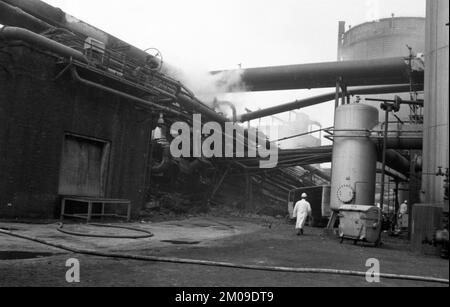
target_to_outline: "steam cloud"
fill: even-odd
[[[242,81],[242,71],[240,70],[226,71],[215,74],[211,74],[207,69],[203,69],[199,67],[190,67],[184,64],[182,69],[171,66],[166,66],[167,73],[172,77],[180,81],[190,90],[203,102],[213,108],[215,99],[226,93],[235,91],[240,92],[244,90],[245,86]]]

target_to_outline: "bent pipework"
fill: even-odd
[[[184,114],[182,113],[167,107],[161,106],[150,101],[142,99],[115,89],[105,86],[95,82],[90,81],[80,77],[75,67],[72,66],[70,69],[72,78],[76,81],[81,83],[87,86],[95,88],[133,101],[145,107],[151,107],[156,108],[165,112],[184,117]]]
[[[162,158],[161,162],[152,166],[152,173],[157,173],[157,174],[165,172],[169,167],[172,163],[172,161],[170,151],[170,146],[167,144],[163,146],[162,157]]]
[[[229,107],[232,111],[232,121],[235,122],[237,121],[237,111],[235,105],[229,101],[223,101],[215,100],[214,103],[215,106],[219,106],[224,105]]]
[[[186,174],[191,175],[198,169],[205,167],[212,166],[210,162],[205,159],[196,159],[190,162],[186,160],[182,159],[173,159],[170,152],[170,145],[164,144],[162,152],[162,160],[158,163],[154,165],[151,169],[152,173],[160,174],[166,172],[171,165],[176,165],[181,172]]]
[[[130,57],[144,63],[149,54],[99,29],[72,16],[66,13],[62,10],[39,0],[1,0],[12,6],[19,9],[36,18],[57,28],[63,28],[85,37],[83,38],[91,37],[103,42],[108,49],[114,46],[127,46],[127,48],[124,52]]]
[[[386,165],[390,168],[406,176],[410,173],[410,165],[411,163],[409,159],[408,159],[397,151],[392,149],[390,149],[386,151]],[[378,162],[382,162],[382,152],[378,151],[377,157]]]
[[[1,24],[26,28],[36,32],[43,32],[48,30],[54,28],[54,27],[47,23],[27,13],[18,7],[12,6],[0,0],[0,24]]]
[[[398,152],[397,150],[422,150],[423,144],[423,132],[421,131],[407,130],[413,128],[400,126],[397,130],[388,132],[386,140],[384,139],[382,125],[380,124],[371,131],[370,138],[376,145],[379,150],[379,160],[382,156],[381,148],[383,147],[383,142],[386,141],[386,162],[389,167],[405,175],[410,174],[410,169],[411,161]]]
[[[0,31],[0,38],[11,41],[22,41],[40,48],[51,52],[63,57],[79,61],[86,64],[88,60],[83,53],[60,43],[26,29],[15,27],[4,26]],[[209,108],[196,98],[192,97],[185,93],[181,92],[174,98],[187,108],[204,115],[220,123],[225,123],[228,119]],[[86,84],[87,85],[96,87],[105,91],[108,91],[114,94],[120,95],[126,98],[145,105],[154,107],[176,115],[182,115],[181,113],[166,107],[160,106],[139,98],[96,83],[80,78],[75,75],[75,79]]]
[[[423,132],[413,132],[409,133],[400,131],[395,132],[389,132],[386,141],[386,145],[388,149],[407,150],[421,150],[423,146]],[[383,145],[384,139],[382,135],[380,135],[378,131],[371,133],[370,139],[377,145],[381,147]]]
[[[196,170],[208,167],[212,167],[212,163],[209,161],[203,158],[199,158],[192,161],[190,162],[184,159],[177,159],[178,165],[179,168],[181,172],[186,174],[188,175],[192,175]]]
[[[175,110],[168,107],[162,106],[151,102],[123,92],[114,89],[82,78],[77,74],[75,66],[71,68],[73,78],[84,84],[89,86],[98,88],[98,89],[112,93],[134,101],[148,107],[153,107],[166,112],[183,117],[183,119],[186,115],[180,112]],[[211,109],[203,105],[200,101],[195,98],[190,97],[183,93],[180,93],[174,98],[179,100],[182,104],[191,108],[195,113],[195,111],[205,115],[210,118],[214,118],[221,123],[225,122],[227,119],[222,116]]]

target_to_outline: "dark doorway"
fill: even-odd
[[[66,195],[87,196],[96,197],[104,197],[105,191],[105,185],[108,168],[109,152],[110,142],[80,136],[71,134],[65,134],[59,180],[59,195]]]

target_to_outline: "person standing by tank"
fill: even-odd
[[[408,217],[408,202],[406,199],[400,206],[397,217],[397,226],[399,232],[400,230],[401,232],[402,228],[407,227]]]
[[[311,208],[310,203],[306,200],[308,195],[304,192],[301,196],[302,199],[296,203],[296,204],[293,211],[293,217],[296,218],[296,224],[295,228],[297,231],[297,235],[299,236],[304,234],[304,230],[303,229],[306,222],[308,216],[311,216],[312,211]]]

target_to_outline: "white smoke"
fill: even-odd
[[[223,94],[234,91],[239,92],[243,91],[245,87],[242,81],[242,70],[236,70],[226,71],[214,74],[207,70],[198,66],[191,66],[185,65],[176,68],[170,65],[165,65],[165,69],[167,74],[179,81],[186,87],[195,94],[195,96],[203,102],[212,107],[216,99]]]

